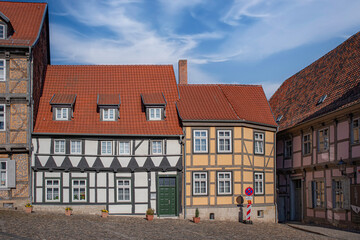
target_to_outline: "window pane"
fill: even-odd
[[[6,162],[1,162],[1,170],[6,170]]]

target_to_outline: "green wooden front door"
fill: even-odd
[[[158,193],[158,208],[159,206],[158,213],[160,215],[176,215],[176,177],[159,177],[158,188],[159,186]]]

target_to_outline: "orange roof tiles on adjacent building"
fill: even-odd
[[[209,85],[196,85],[190,84],[188,85],[179,85],[180,99],[177,104],[180,117],[184,121],[238,121],[244,121],[268,125],[276,126],[271,110],[261,86],[245,85],[223,85],[219,84]]]
[[[324,56],[285,81],[269,100],[275,117],[283,116],[279,122],[280,130],[283,130],[330,112],[350,106],[360,102],[360,32],[359,32],[331,51]],[[320,104],[319,100],[326,95],[325,100]]]
[[[34,134],[47,133],[70,134],[133,135],[181,135],[183,134],[176,111],[175,103],[178,99],[178,94],[175,77],[172,65],[156,65],[88,66],[82,66],[76,65],[70,66],[48,65],[43,94],[40,101],[38,117],[34,130]],[[52,120],[51,106],[49,102],[54,93],[77,94],[74,110],[73,117],[70,121],[56,121]],[[166,116],[165,120],[159,121],[147,121],[145,113],[143,110],[141,96],[142,93],[158,93],[162,92],[167,100]],[[100,114],[97,110],[97,100],[98,94],[120,94],[121,98],[120,113],[120,118],[116,121],[100,121]]]
[[[0,45],[19,46],[32,46],[36,41],[40,31],[41,25],[45,16],[47,5],[46,3],[36,3],[14,2],[6,2],[0,1],[0,12],[8,18],[15,32],[7,39],[0,39]]]

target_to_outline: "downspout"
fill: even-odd
[[[30,173],[29,176],[30,178],[29,183],[29,192],[30,202],[32,203],[33,198],[32,193],[32,171],[31,167],[32,163],[32,151],[33,151],[32,146],[32,142],[33,122],[33,93],[33,64],[32,51],[32,47],[29,47],[29,68],[30,88],[30,100],[29,98],[30,104],[30,108],[31,110],[29,114],[30,118],[29,123],[30,121],[29,136],[30,134],[29,139],[29,163],[28,165]]]
[[[183,187],[184,185],[184,192],[183,190],[184,194],[183,198],[184,200],[184,219],[186,219],[186,155],[185,157],[186,153],[186,145],[183,140],[184,139],[186,139],[186,131],[183,130],[183,139],[179,139],[181,140],[181,144],[185,147],[183,147],[184,151],[183,156],[184,162],[183,160],[184,167],[184,171],[183,169],[184,175],[184,182]]]
[[[276,144],[277,144],[276,140],[278,129],[279,128],[278,126],[274,135],[274,160],[275,158],[274,165],[274,184],[275,188],[274,190],[275,198],[274,196],[275,208],[275,223],[278,223],[278,214],[277,197],[277,169],[276,165],[277,167],[276,159],[277,161],[276,148]]]

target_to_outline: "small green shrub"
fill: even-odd
[[[199,216],[199,212],[198,208],[196,208],[195,215],[196,218],[200,217]]]
[[[70,211],[74,210],[70,207],[66,207],[65,210],[67,211],[71,210]]]
[[[154,209],[150,208],[148,208],[146,212],[146,215],[154,215]]]

